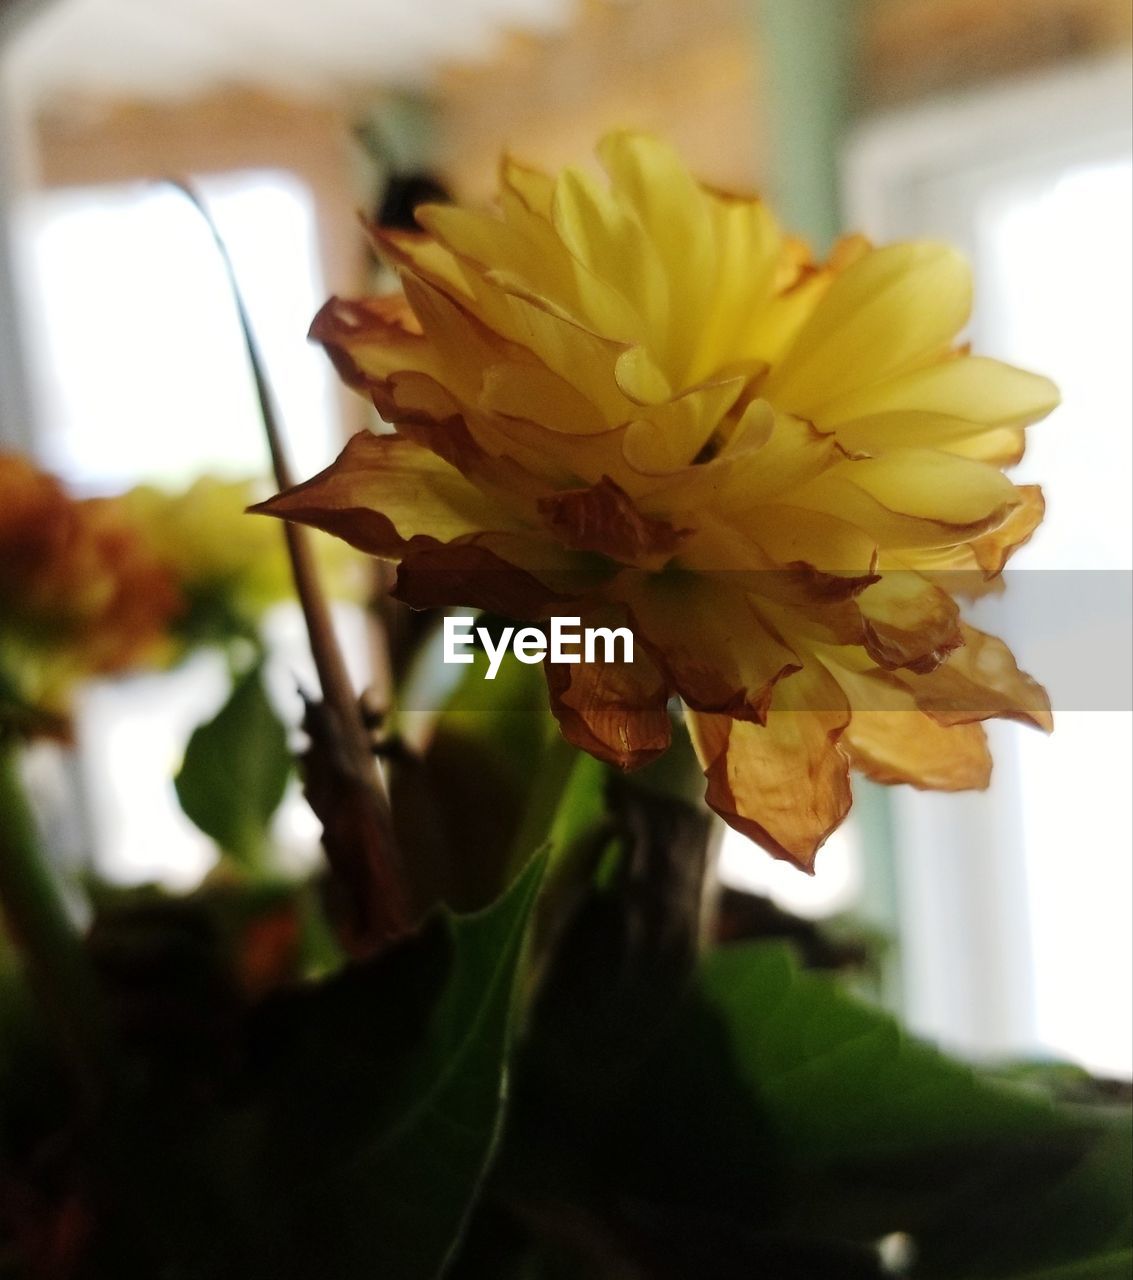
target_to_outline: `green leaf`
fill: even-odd
[[[382,1180],[381,1207],[387,1223],[380,1239],[382,1260],[402,1259],[393,1272],[408,1279],[437,1275],[454,1249],[495,1142],[500,1117],[514,979],[529,916],[542,877],[544,858],[536,857],[501,902],[477,916],[449,918],[454,937],[453,965],[427,1041],[416,1056],[398,1122],[367,1152],[367,1177]]]
[[[1016,1275],[1002,1280],[1129,1280],[1133,1273],[1133,1247],[1102,1257],[1095,1257],[1053,1268],[1029,1272],[1025,1275]]]
[[[402,1280],[430,1280],[440,1274],[459,1238],[495,1144],[501,1113],[516,969],[546,860],[537,856],[498,903],[476,915],[437,914],[421,935],[390,953],[305,992],[268,1037],[279,1071],[258,1127],[263,1139],[263,1164],[254,1177],[255,1214],[262,1227],[265,1214],[278,1214],[258,1254],[265,1273],[274,1277],[324,1275],[349,1280],[389,1275]]]
[[[613,945],[598,965],[563,944],[549,969],[515,1073],[515,1098],[487,1206],[521,1232],[516,1252],[579,1253],[586,1276],[621,1277],[618,1258],[640,1258],[641,1273],[706,1277],[881,1275],[876,1243],[894,1232],[910,1236],[916,1258],[911,1280],[1128,1280],[1133,1132],[1128,1109],[1060,1105],[1041,1089],[998,1081],[907,1037],[891,1017],[851,996],[831,977],[800,972],[786,946],[762,943],[721,948],[707,955],[683,1001],[655,944],[643,959]],[[589,945],[642,938],[632,895],[622,895],[620,914],[595,915],[601,897],[586,905]],[[668,1001],[638,999],[633,1010],[621,996],[652,980]],[[500,1231],[490,1220],[472,1234],[473,1256]],[[613,1033],[640,1020],[622,1047]],[[693,1262],[690,1240],[709,1250]],[[571,1246],[559,1226],[572,1223]]]
[[[277,991],[257,1006],[241,1029],[241,1065],[224,1088],[177,1090],[174,1075],[138,1076],[101,1127],[99,1148],[90,1161],[101,1206],[96,1274],[255,1280],[376,1280],[435,1280],[456,1246],[496,1144],[502,1111],[517,967],[546,859],[540,855],[496,904],[475,916],[436,912],[419,932],[370,960],[348,965],[329,978]],[[230,1050],[221,1044],[218,1081],[232,1068]]]
[[[423,757],[395,756],[390,760],[390,790],[399,844],[403,850],[416,908],[422,911],[440,900],[460,910],[475,910],[498,897],[513,871],[509,856],[533,785],[539,775],[551,724],[542,669],[507,658],[494,681],[486,681],[487,657],[478,650],[440,714]]]
[[[226,853],[249,868],[260,866],[266,853],[270,820],[282,800],[293,764],[285,730],[266,695],[262,679],[262,664],[258,663],[236,681],[228,701],[212,720],[198,727],[191,736],[174,786],[184,813]]]
[[[737,1049],[739,1071],[789,1141],[792,1161],[810,1164],[868,1153],[882,1155],[969,1134],[1030,1132],[1053,1123],[1052,1110],[1039,1099],[981,1081],[973,1071],[906,1037],[891,1016],[850,997],[832,980],[800,971],[788,947],[759,943],[719,948],[706,958],[701,975],[704,992],[727,1026]]]
[[[852,1239],[874,1239],[897,1230],[911,1234],[916,1250],[918,1280],[1003,1280],[1113,1254],[1130,1242],[1133,1138],[1128,1112],[1079,1107],[1060,1108],[1036,1091],[1006,1086],[905,1037],[890,1017],[847,996],[831,979],[800,972],[783,947],[759,945],[720,949],[706,959],[702,989],[729,1032],[737,1071],[754,1096],[782,1157],[787,1194],[784,1225],[793,1230],[826,1231]]]

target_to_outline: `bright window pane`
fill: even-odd
[[[227,283],[210,235],[185,198],[169,187],[150,184],[63,190],[35,195],[25,207],[26,242],[31,248],[32,350],[44,462],[86,488],[113,489],[144,479],[177,484],[207,469],[233,475],[264,473],[268,462],[252,383]],[[305,474],[325,464],[333,448],[330,381],[322,354],[305,343],[306,330],[322,297],[312,200],[306,188],[289,175],[258,171],[198,183],[232,254],[287,424],[296,467]]]
[[[1128,785],[1133,772],[1133,720],[1126,698],[1128,651],[1103,639],[1100,627],[1128,629],[1129,570],[1133,568],[1132,409],[1129,365],[1133,342],[1131,227],[1133,223],[1133,168],[1126,157],[1108,162],[1073,167],[988,193],[975,221],[985,300],[981,320],[985,343],[1007,359],[1049,373],[1060,385],[1064,404],[1054,418],[1032,431],[1027,455],[1016,474],[1021,481],[1042,481],[1051,501],[1045,525],[1015,563],[1034,574],[1051,604],[1037,619],[1059,637],[1051,652],[1057,730],[1050,740],[1020,732],[1016,746],[1026,872],[1026,899],[1032,957],[1034,1035],[1039,1047],[1111,1074],[1133,1075],[1133,981],[1129,942],[1133,932],[1133,832]],[[1087,617],[1068,617],[1072,600],[1112,601],[1104,616],[1096,602]],[[1072,679],[1071,664],[1085,672],[1102,665],[1090,682]]]
[[[226,277],[209,232],[185,198],[169,187],[148,184],[37,192],[23,208],[25,243],[30,247],[29,308],[41,458],[83,492],[115,491],[146,480],[177,488],[204,472],[240,477],[267,474],[269,462],[256,397]],[[216,855],[212,845],[182,814],[171,784],[190,732],[217,711],[229,687],[223,658],[203,652],[174,672],[92,685],[84,696],[79,719],[80,761],[96,866],[109,879],[127,882],[160,880],[176,888],[190,887],[209,869]],[[291,175],[264,171],[201,179],[197,184],[229,249],[277,397],[297,474],[309,475],[331,460],[338,440],[331,379],[324,354],[306,342],[307,328],[323,298],[313,201],[307,188]],[[301,717],[295,680],[316,688],[301,623],[293,606],[282,606],[271,615],[272,683],[291,724]],[[315,844],[314,818],[294,790],[280,811],[276,835],[281,855],[299,860]],[[359,685],[365,682],[365,644],[357,615],[345,619]]]

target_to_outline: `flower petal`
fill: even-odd
[[[969,316],[971,301],[970,272],[962,257],[948,246],[922,242],[893,245],[867,253],[834,280],[763,391],[766,396],[793,413],[814,420],[827,404],[860,389],[904,373],[945,354]]]
[[[611,193],[603,189],[590,175],[567,168],[556,183],[553,207],[554,227],[569,252],[591,275],[612,287],[619,301],[615,313],[622,323],[604,335],[628,342],[647,342],[656,350],[661,344],[669,312],[669,284],[666,270],[653,244],[639,224]],[[612,310],[606,299],[605,312]]]
[[[675,689],[690,707],[758,721],[765,717],[776,683],[800,667],[799,659],[760,616],[742,585],[711,574],[674,572],[662,574],[630,572],[621,575],[609,590],[627,605],[636,634],[667,673]]]
[[[866,587],[856,598],[863,622],[862,644],[874,661],[884,668],[909,668],[915,671],[931,671],[949,654],[963,643],[959,607],[949,594],[920,575],[909,571],[891,571]]]
[[[578,550],[598,552],[622,563],[641,566],[651,563],[658,567],[670,558],[681,543],[683,534],[667,522],[643,516],[625,492],[605,475],[599,483],[586,488],[562,491],[540,499],[537,506],[552,533],[567,545]]]
[[[564,736],[574,745],[619,768],[629,770],[644,766],[667,750],[671,740],[671,722],[667,708],[669,689],[660,672],[638,645],[635,649],[633,662],[544,663],[552,707]],[[587,615],[583,620],[586,625],[595,625],[595,618]]]
[[[1045,417],[1059,403],[1059,393],[1051,381],[994,360],[963,354],[872,385],[823,406],[814,422],[823,430],[833,429],[840,445],[849,452],[874,454],[896,447],[916,446],[955,451],[990,461],[1003,450],[1003,440],[1018,441],[1020,429]]]
[[[826,512],[852,522],[873,536],[879,546],[895,551],[911,548],[952,546],[997,528],[1022,501],[1016,488],[1000,471],[983,463],[937,451],[903,449],[875,458],[845,461],[817,476],[790,495],[791,502]]]
[[[1019,669],[1013,656],[1003,641],[965,625],[962,629],[964,645],[933,671],[925,674],[897,673],[912,693],[918,706],[941,725],[955,725],[993,718],[1019,720],[1049,732],[1053,727],[1049,698],[1043,688],[1031,677]]]
[[[361,550],[383,558],[397,558],[411,545],[435,545],[489,530],[518,530],[523,527],[504,509],[494,504],[456,469],[424,447],[394,435],[378,435],[365,431],[355,434],[334,463],[314,477],[252,508],[256,511],[316,527],[340,537]]]
[[[522,620],[538,619],[566,598],[534,573],[515,564],[490,545],[476,541],[463,541],[430,547],[419,547],[409,550],[399,566],[392,596],[415,609],[443,608],[454,605],[483,610]]]
[[[783,681],[765,725],[691,711],[686,713],[690,734],[707,779],[706,802],[730,825],[751,838],[776,857],[811,872],[818,849],[848,813],[852,801],[848,759],[837,743],[850,717],[844,695],[821,665],[813,661],[805,670]]]
[[[1010,556],[1028,541],[1041,522],[1045,513],[1045,503],[1041,488],[1035,484],[1016,488],[1021,502],[998,527],[974,539],[970,546],[976,561],[987,576],[995,576],[1001,572]]]
[[[915,708],[906,710],[856,712],[842,740],[852,765],[874,781],[885,785],[908,784],[917,788],[949,792],[986,789],[990,782],[992,762],[985,731],[980,723],[943,726]]]
[[[984,790],[990,781],[992,763],[985,732],[979,723],[943,726],[918,709],[911,693],[884,672],[852,671],[834,661],[826,664],[851,701],[852,715],[841,742],[853,766],[875,781],[885,784],[905,783],[918,788],[947,791]]]
[[[748,403],[714,458],[652,478],[636,491],[650,510],[692,511],[700,515],[710,513],[741,528],[760,514],[768,501],[802,486],[841,460],[833,440],[816,432],[810,424],[789,415],[775,413],[764,400]]]

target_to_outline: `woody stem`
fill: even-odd
[[[405,932],[410,925],[403,897],[404,879],[386,791],[334,629],[325,593],[319,579],[307,530],[285,521],[286,543],[296,590],[301,606],[325,707],[329,711],[353,777],[365,779],[372,796],[368,810],[376,831],[368,847],[380,849],[384,867],[379,869],[386,915],[394,932]],[[182,182],[172,183],[189,199],[207,224],[223,264],[235,304],[256,391],[277,485],[282,490],[292,487],[294,479],[287,457],[272,391],[227,248],[209,214],[194,191]]]

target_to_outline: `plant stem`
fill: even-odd
[[[327,599],[319,578],[307,530],[284,521],[284,533],[294,582],[304,618],[323,699],[323,706],[345,768],[343,783],[365,786],[367,803],[354,811],[362,815],[366,826],[356,842],[338,842],[339,857],[350,855],[356,885],[367,886],[382,903],[383,931],[395,936],[408,931],[411,924],[405,900],[405,876],[395,835],[389,800],[334,628]],[[204,204],[188,184],[170,179],[195,207],[210,230],[228,280],[244,341],[277,484],[282,491],[294,485],[270,383],[227,247]]]
[[[37,828],[21,782],[16,742],[0,737],[0,907],[15,946],[25,962],[32,986],[78,1069],[82,1084],[93,1092],[105,1066],[109,1048],[108,1030],[102,1014],[102,997],[79,934],[67,912],[40,845]]]

